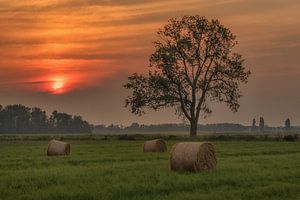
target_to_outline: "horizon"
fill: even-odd
[[[100,126],[105,125],[103,126],[107,127],[111,125],[117,126],[121,128],[124,128],[129,127],[133,124],[139,124],[140,126],[145,125],[145,126],[149,126],[154,125],[152,126],[165,125],[185,125],[190,126],[189,123],[183,120],[181,122],[175,123],[177,122],[165,123],[154,123],[156,124],[150,123],[147,124],[143,123],[139,123],[134,121],[129,124],[123,125],[125,124],[115,124],[111,123],[103,124],[95,124],[91,123],[88,121],[91,125],[96,126]],[[221,122],[209,123],[199,123],[197,124],[201,126],[212,125],[219,125],[224,124],[237,125],[241,125],[247,127],[251,127],[252,125],[251,123],[247,124],[241,123],[236,123],[225,121]],[[268,127],[278,128],[281,127],[285,127],[284,121],[281,125],[270,125],[266,124],[263,126]],[[47,117],[49,118],[49,117],[52,113],[52,112],[56,111],[60,113],[64,113],[58,110],[54,110],[51,112],[46,112]],[[300,127],[300,125],[291,123],[291,127]],[[17,104],[3,105],[0,104],[0,106],[3,106],[3,110],[6,106],[15,105]],[[256,126],[258,126],[258,119],[260,118],[255,118],[256,122]],[[72,116],[76,116],[75,114],[69,113],[65,113]],[[36,108],[38,107],[33,107],[31,108],[25,105],[22,105],[31,109]],[[43,108],[39,108],[42,109],[44,112],[44,109]],[[80,115],[79,115],[79,116],[83,117]],[[83,120],[85,120],[84,117]]]
[[[124,101],[129,92],[121,86],[126,83],[128,76],[135,72],[140,73],[146,73],[148,69],[148,61],[153,49],[153,42],[157,39],[156,32],[166,24],[170,18],[179,18],[186,14],[192,15],[197,14],[210,18],[217,18],[237,36],[238,45],[236,51],[242,54],[245,61],[245,66],[252,71],[249,82],[241,87],[243,96],[240,100],[241,106],[237,113],[231,113],[225,104],[212,104],[213,113],[208,118],[199,120],[199,124],[228,123],[251,124],[253,118],[264,117],[266,125],[273,126],[282,126],[285,119],[290,118],[293,127],[300,125],[300,95],[298,91],[300,84],[300,69],[298,65],[298,55],[300,51],[300,12],[300,2],[294,0],[280,1],[267,0],[263,1],[222,0],[214,2],[206,0],[191,0],[187,2],[175,1],[100,1],[67,0],[59,1],[48,0],[39,2],[30,0],[25,3],[14,0],[1,0],[0,5],[0,26],[3,31],[0,34],[1,39],[0,62],[0,104],[4,106],[10,104],[21,104],[32,107],[36,106],[46,110],[48,114],[55,110],[81,116],[92,124],[118,124],[129,125],[134,122],[141,124],[151,124],[182,123],[181,119],[174,115],[173,109],[166,109],[158,112],[150,111],[141,117],[134,116],[124,106]]]

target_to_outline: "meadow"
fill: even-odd
[[[280,200],[289,199],[293,200],[300,199],[300,147],[299,142],[275,141],[213,141],[217,153],[218,163],[217,170],[213,172],[190,173],[186,172],[173,172],[169,170],[169,153],[142,153],[142,147],[143,141],[113,140],[71,140],[71,156],[46,157],[47,140],[18,140],[16,141],[0,141],[0,200],[49,200],[74,199],[78,200],[101,199],[134,199],[138,200],[167,199],[177,200],[188,199],[213,199],[217,200],[232,199],[259,199]],[[168,140],[168,150],[178,141]]]

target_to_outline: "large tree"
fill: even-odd
[[[234,52],[234,48],[237,43],[235,35],[227,28],[222,25],[217,19],[209,20],[204,17],[197,16],[185,16],[181,19],[171,19],[163,28],[158,31],[158,40],[154,42],[155,50],[150,59],[150,69],[147,76],[143,75],[134,74],[128,78],[128,83],[123,86],[132,90],[132,95],[126,98],[126,106],[130,108],[132,113],[139,115],[145,113],[145,108],[157,110],[164,107],[175,107],[177,113],[187,118],[190,123],[190,135],[194,137],[197,133],[197,126],[200,115],[205,116],[211,113],[209,105],[209,101],[225,102],[234,113],[239,107],[238,99],[242,96],[239,87],[241,83],[246,83],[251,72],[246,70],[243,64],[243,60],[241,55]]]

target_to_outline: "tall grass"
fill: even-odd
[[[0,199],[11,200],[25,199],[42,200],[80,199],[84,200],[95,199],[134,199],[138,200],[155,199],[214,199],[218,200],[233,199],[299,199],[300,193],[300,146],[298,142],[214,142],[216,148],[218,160],[218,166],[216,172],[186,173],[170,172],[169,167],[169,153],[142,153],[142,141],[121,141],[115,140],[109,141],[71,141],[71,156],[47,157],[46,153],[47,141],[0,141]],[[176,141],[168,141],[169,150]]]

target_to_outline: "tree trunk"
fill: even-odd
[[[190,121],[190,136],[193,137],[197,136],[197,120],[193,119]]]

